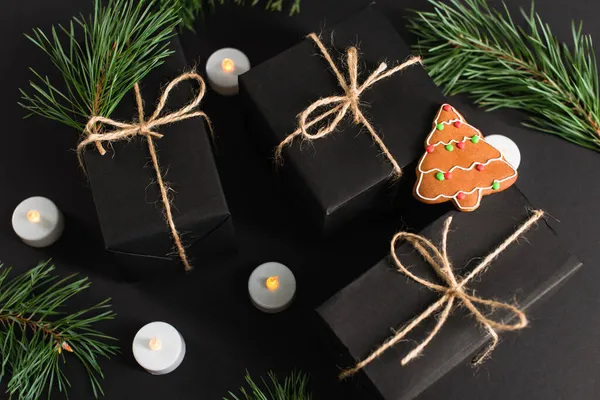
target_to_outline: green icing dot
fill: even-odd
[[[454,147],[450,144],[449,144],[445,146],[445,149],[448,151],[453,151]]]
[[[441,123],[440,123],[436,125],[437,130],[442,130],[444,129],[444,125]]]
[[[480,139],[478,135],[474,135],[471,139],[471,142],[475,144],[477,144],[478,143]]]
[[[498,190],[500,187],[500,183],[498,181],[494,181],[492,187],[493,190]]]
[[[437,180],[442,181],[445,179],[444,174],[442,172],[438,172],[435,177],[436,177]]]

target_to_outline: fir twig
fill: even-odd
[[[293,372],[288,378],[287,376],[282,384],[273,372],[268,372],[269,382],[262,378],[259,386],[247,372],[245,379],[249,388],[240,387],[241,398],[230,392],[231,400],[311,400],[312,396],[308,390],[308,378],[305,374]],[[226,397],[224,400],[228,400]]]
[[[433,12],[415,11],[409,18],[408,27],[419,39],[413,50],[423,55],[426,68],[437,84],[443,86],[447,94],[467,93],[480,105],[489,110],[508,108],[523,110],[531,114],[525,126],[559,136],[571,142],[600,152],[600,105],[598,91],[598,72],[591,36],[582,34],[582,25],[572,24],[573,48],[559,41],[550,28],[534,10],[533,4],[529,13],[523,12],[527,28],[517,27],[506,6],[500,11],[490,8],[485,0],[451,0],[447,2],[428,0],[433,7]]]
[[[41,398],[46,391],[49,399],[54,386],[68,397],[66,392],[70,384],[62,369],[62,365],[69,358],[77,358],[86,369],[95,399],[103,392],[99,381],[104,377],[98,362],[98,357],[107,357],[116,354],[119,348],[106,342],[115,339],[105,335],[91,326],[98,322],[113,319],[115,315],[111,310],[108,299],[92,307],[69,314],[61,311],[67,301],[89,287],[91,283],[85,278],[76,280],[74,275],[60,280],[53,272],[55,268],[47,262],[40,264],[21,275],[9,280],[10,268],[5,268],[0,271],[0,350],[1,358],[0,381],[9,376],[6,386],[10,397],[14,396],[20,400],[36,400]]]
[[[109,0],[105,6],[99,0],[95,0],[94,16],[74,18],[68,26],[54,26],[48,35],[38,28],[26,37],[50,57],[51,61],[61,74],[63,81],[59,86],[51,82],[48,77],[30,68],[36,79],[30,82],[30,92],[21,90],[22,100],[20,104],[32,114],[37,114],[61,122],[82,132],[89,117],[98,115],[109,117],[126,94],[153,69],[159,65],[172,53],[168,48],[168,39],[174,35],[174,28],[179,22],[178,9],[171,6],[156,7],[155,0]]]
[[[161,0],[162,4],[180,9],[179,13],[181,20],[181,27],[194,31],[194,24],[198,16],[203,17],[207,11],[213,12],[218,5],[224,5],[226,0]],[[289,14],[291,16],[300,12],[300,8],[301,0],[266,0],[265,5],[265,9],[271,11],[276,11],[281,12],[284,8],[284,3],[290,1]],[[255,6],[261,2],[261,0],[233,0],[236,5],[244,5],[250,1],[251,6]]]

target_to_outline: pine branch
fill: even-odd
[[[248,390],[244,387],[240,388],[240,392],[243,397],[239,397],[230,392],[231,400],[311,400],[312,396],[308,391],[308,378],[305,374],[292,372],[290,376],[286,378],[282,384],[273,372],[269,372],[269,382],[267,383],[264,378],[261,378],[262,389],[253,379],[248,372],[245,378],[248,386]],[[228,400],[226,397],[224,400]]]
[[[161,3],[166,6],[170,6],[179,9],[179,15],[181,19],[181,29],[186,28],[194,32],[194,23],[198,17],[203,17],[207,12],[211,12],[215,10],[217,6],[225,4],[226,0],[161,0]],[[283,12],[284,4],[287,0],[267,0],[265,6],[265,10]],[[292,16],[300,12],[300,8],[301,0],[290,0],[292,4],[289,8],[289,15]],[[251,6],[255,6],[261,2],[261,0],[233,0],[236,5],[244,5],[249,1]]]
[[[489,110],[512,108],[527,112],[531,115],[524,125],[540,131],[553,134],[571,142],[600,152],[600,106],[598,90],[598,72],[591,36],[582,34],[582,25],[572,24],[573,48],[559,41],[548,24],[543,22],[532,6],[529,14],[522,11],[526,24],[526,28],[516,26],[506,6],[500,11],[490,8],[485,0],[451,0],[447,2],[428,0],[434,8],[432,12],[413,11],[408,23],[408,29],[419,37],[413,51],[423,55],[426,68],[437,84],[444,87],[445,92],[451,95],[466,93],[472,97],[476,103]]]
[[[106,6],[99,0],[95,0],[94,16],[74,18],[68,26],[53,26],[48,35],[38,28],[26,37],[49,57],[62,76],[63,81],[59,87],[31,67],[35,79],[30,82],[29,92],[21,90],[22,100],[20,104],[32,114],[37,114],[73,127],[81,132],[90,116],[100,115],[108,118],[126,94],[152,70],[161,64],[172,53],[168,48],[168,40],[175,34],[174,29],[179,23],[178,8],[164,6],[158,8],[155,0],[109,0]]]
[[[40,264],[21,275],[9,280],[10,269],[6,268],[0,271],[0,350],[1,358],[0,381],[9,376],[6,386],[10,397],[14,396],[20,400],[36,400],[42,398],[45,391],[49,399],[54,386],[65,393],[70,386],[69,381],[62,370],[63,363],[74,356],[82,363],[87,372],[95,399],[103,393],[99,381],[104,376],[98,362],[99,357],[109,357],[118,351],[118,347],[107,343],[115,339],[103,334],[91,326],[96,323],[112,319],[116,316],[111,310],[107,300],[91,307],[71,314],[64,313],[62,309],[67,301],[90,287],[90,282],[85,278],[76,280],[74,275],[60,280],[54,273],[54,267],[47,262]]]

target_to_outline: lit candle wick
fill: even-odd
[[[225,58],[224,60],[223,58],[221,65],[224,72],[230,73],[234,71],[235,69],[235,64],[233,60],[229,58]]]
[[[279,287],[279,276],[270,276],[266,281],[266,286],[269,290],[274,291],[278,289]]]
[[[40,213],[36,210],[30,210],[27,214],[27,218],[30,222],[35,223],[36,223],[40,222],[41,218],[41,217]]]
[[[161,342],[157,337],[153,337],[149,342],[149,345],[150,349],[154,351],[159,350],[162,348],[162,344]]]

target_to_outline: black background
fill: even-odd
[[[92,0],[28,0],[6,2],[0,14],[1,51],[0,76],[2,130],[0,144],[0,260],[20,273],[39,261],[52,257],[60,274],[79,272],[91,278],[93,287],[71,304],[82,308],[110,295],[119,317],[101,328],[120,339],[122,354],[102,363],[106,376],[103,386],[108,399],[219,399],[242,384],[246,368],[258,377],[270,368],[283,375],[294,367],[309,372],[316,399],[353,399],[352,382],[342,386],[335,380],[337,370],[319,346],[319,335],[312,323],[314,308],[385,255],[391,233],[403,226],[400,218],[382,220],[360,229],[349,229],[321,246],[294,228],[295,214],[273,187],[268,163],[259,159],[245,130],[238,100],[208,93],[203,108],[213,119],[217,133],[218,165],[238,233],[238,252],[220,264],[203,265],[198,259],[194,274],[131,285],[119,280],[116,267],[104,251],[91,193],[73,152],[78,136],[73,130],[37,117],[23,121],[24,112],[18,105],[18,88],[27,86],[29,65],[49,72],[49,61],[21,35],[38,26],[47,30],[52,23],[67,22],[72,15],[92,10]],[[454,370],[419,397],[425,399],[597,399],[600,395],[600,317],[599,264],[600,219],[598,215],[600,155],[518,125],[524,115],[510,111],[485,113],[461,97],[450,100],[484,134],[500,133],[512,137],[521,149],[523,158],[518,185],[535,206],[544,208],[553,216],[552,225],[585,266],[562,290],[532,315],[532,327],[521,333],[507,334],[491,360],[477,370],[464,366]],[[255,65],[296,43],[304,34],[345,17],[370,3],[364,0],[303,0],[301,15],[293,17],[249,8],[224,6],[197,27],[197,34],[185,33],[181,40],[189,60],[202,66],[212,51],[227,46],[241,48]],[[186,339],[188,350],[184,363],[172,375],[151,377],[137,366],[130,351],[133,335],[144,323],[160,319],[174,324]],[[21,243],[11,230],[10,219],[14,207],[25,198],[36,194],[53,199],[67,216],[67,230],[58,245],[38,251]],[[290,311],[274,316],[261,314],[248,302],[246,285],[248,275],[257,264],[272,260],[283,262],[296,271],[299,293]],[[562,40],[570,38],[570,19],[587,20],[586,31],[600,39],[600,25],[596,24],[600,3],[583,0],[537,0],[537,9]],[[428,8],[425,0],[389,0],[378,3],[409,43],[413,40],[403,28],[407,8]],[[92,398],[85,375],[73,361],[67,364],[74,399]],[[510,9],[529,5],[527,0],[508,1]]]

